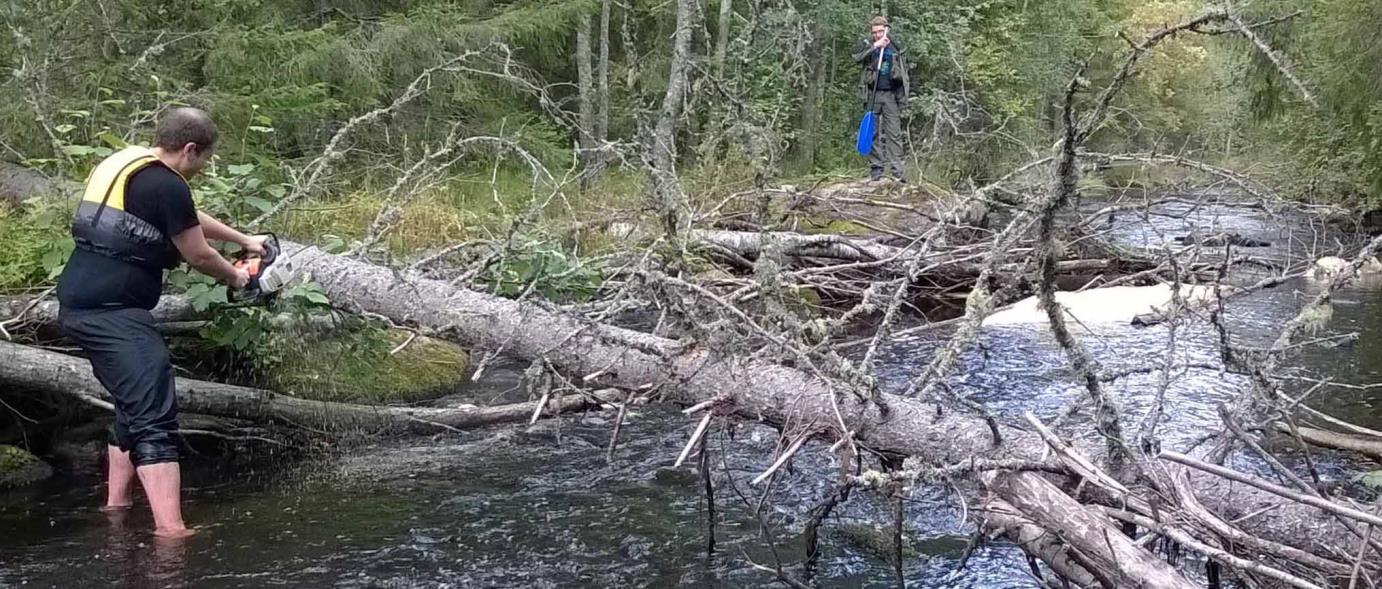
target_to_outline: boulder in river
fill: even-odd
[[[29,452],[15,446],[7,445],[0,445],[0,489],[24,486],[45,480],[53,474],[52,468]]]
[[[1319,280],[1329,279],[1345,269],[1351,261],[1340,257],[1332,256],[1327,256],[1319,259],[1315,262],[1311,270],[1310,277]],[[1363,275],[1374,275],[1382,273],[1382,263],[1374,257],[1367,259],[1358,271]]]

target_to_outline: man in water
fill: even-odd
[[[899,182],[907,183],[903,162],[901,111],[906,105],[910,95],[910,81],[902,48],[890,36],[889,22],[886,17],[878,16],[870,21],[871,41],[865,41],[853,55],[854,60],[863,65],[859,85],[860,98],[875,112],[876,128],[872,147],[869,153],[871,180],[880,180],[887,167]]]
[[[250,252],[263,253],[263,237],[249,237],[196,210],[187,181],[201,171],[211,159],[219,132],[207,113],[194,108],[177,108],[165,114],[156,126],[153,148],[129,147],[109,156],[91,172],[71,229],[76,246],[57,284],[61,328],[88,356],[94,373],[114,401],[115,419],[107,452],[109,481],[104,511],[126,510],[132,505],[132,486],[137,475],[150,504],[158,536],[175,538],[191,535],[182,518],[180,503],[180,470],[174,434],[177,430],[174,372],[169,352],[151,313],[160,298],[165,271],[185,259],[190,266],[235,288],[245,287],[249,274],[227,262],[207,240],[232,241]]]

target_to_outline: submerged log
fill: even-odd
[[[176,386],[179,409],[186,412],[233,418],[283,423],[334,432],[361,431],[401,431],[430,433],[453,429],[466,429],[501,423],[521,422],[530,419],[538,407],[537,401],[491,407],[423,408],[376,406],[304,400],[265,390],[178,377]],[[105,406],[109,395],[92,374],[88,360],[31,347],[0,341],[0,378],[7,386],[73,397],[85,402]],[[566,395],[547,404],[543,413],[570,412],[621,400],[624,394],[614,391],[598,391],[591,396]]]
[[[1175,242],[1184,245],[1199,245],[1207,247],[1222,247],[1229,246],[1250,248],[1271,247],[1271,242],[1244,237],[1240,234],[1236,233],[1222,232],[1210,234],[1202,234],[1193,229],[1189,234],[1173,238]]]

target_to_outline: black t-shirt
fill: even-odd
[[[876,84],[876,90],[881,91],[890,91],[894,89],[893,74],[892,69],[895,64],[894,59],[894,50],[891,45],[883,48],[884,54],[883,59],[879,60],[877,56],[877,49],[871,56],[878,68]]]
[[[116,307],[136,307],[151,309],[156,305],[161,294],[163,274],[160,270],[120,260],[77,248],[72,254],[59,280],[57,293],[61,305],[66,308],[81,309]],[[177,235],[199,224],[191,193],[185,181],[171,169],[155,164],[138,171],[130,177],[124,201],[125,211],[157,227],[171,241]]]

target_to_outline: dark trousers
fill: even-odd
[[[63,309],[59,312],[62,331],[88,355],[95,376],[112,397],[116,411],[111,444],[131,453],[131,461],[137,466],[178,461],[178,449],[173,436],[178,429],[174,371],[166,344],[150,312],[140,308],[121,308],[86,310]]]
[[[897,176],[904,176],[902,141],[903,137],[900,112],[900,98],[896,92],[889,90],[880,90],[874,94],[874,106],[876,126],[873,144],[869,154],[871,168],[880,172],[890,171]]]

